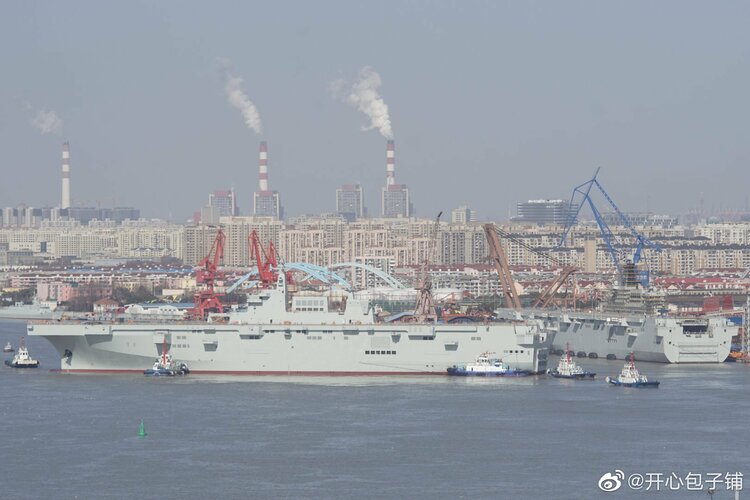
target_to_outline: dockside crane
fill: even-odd
[[[437,244],[439,229],[439,223],[442,211],[437,215],[429,242],[427,256],[421,267],[420,272],[417,301],[414,312],[414,320],[421,323],[428,322],[436,323],[437,317],[434,299],[432,293],[432,284],[428,268],[431,262],[434,262],[437,248]]]
[[[577,270],[577,268],[570,266],[564,266],[560,273],[540,295],[531,307],[534,308],[546,308],[551,304],[559,290]]]
[[[531,308],[546,308],[552,304],[560,288],[567,283],[572,275],[578,271],[576,267],[563,265],[556,259],[546,252],[530,246],[499,228],[494,223],[484,224],[485,235],[488,243],[489,254],[500,280],[507,309],[520,309],[521,305],[510,270],[506,254],[500,240],[500,236],[516,243],[530,251],[536,253],[561,268],[560,273],[542,292]]]
[[[499,276],[505,301],[506,307],[510,309],[521,309],[521,304],[510,270],[505,252],[499,239],[497,226],[493,223],[488,223],[483,226],[488,244],[489,256]]]
[[[272,285],[276,282],[276,277],[274,270],[277,266],[275,251],[271,242],[269,247],[269,251],[273,251],[270,258],[268,253],[263,250],[260,244],[260,240],[256,230],[252,230],[248,238],[248,246],[250,250],[250,258],[252,263],[253,259],[256,263],[259,281],[263,287],[268,287]]]
[[[248,237],[248,246],[250,250],[250,259],[255,261],[258,273],[259,283],[265,288],[273,286],[276,282],[278,278],[278,273],[280,268],[278,255],[273,241],[269,241],[268,247],[265,251],[260,243],[260,238],[256,230],[253,230]],[[287,284],[294,283],[293,277],[291,271],[285,271]]]
[[[638,269],[638,265],[641,259],[643,249],[648,248],[658,251],[662,250],[660,246],[638,232],[627,217],[620,210],[600,183],[597,178],[600,168],[597,168],[592,178],[588,181],[574,188],[569,205],[569,218],[556,249],[563,247],[571,228],[577,223],[579,215],[584,205],[588,204],[598,225],[604,242],[612,258],[620,284],[639,284],[646,288],[649,283],[649,269]],[[614,211],[622,225],[627,228],[635,243],[635,249],[631,257],[625,251],[633,246],[628,244],[617,237],[607,224],[593,200],[591,193],[594,186],[598,189]]]
[[[211,312],[223,313],[223,307],[219,299],[221,294],[216,293],[214,288],[217,280],[224,278],[224,274],[217,269],[224,254],[224,248],[226,241],[226,237],[220,226],[217,233],[210,250],[207,256],[199,262],[196,271],[196,285],[203,285],[203,289],[195,293],[194,298],[194,307],[192,311],[193,315],[199,318],[204,318]]]

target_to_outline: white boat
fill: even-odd
[[[555,370],[550,369],[547,373],[552,376],[557,378],[578,379],[588,379],[590,380],[595,378],[595,373],[585,371],[582,367],[578,366],[572,358],[571,351],[567,345],[565,353],[560,359],[558,366]]]
[[[175,361],[170,353],[164,353],[162,356],[156,359],[152,367],[144,371],[144,375],[157,376],[166,376],[185,375],[189,373],[189,369],[185,363]]]
[[[25,344],[23,337],[22,337],[18,351],[14,356],[12,360],[6,360],[5,363],[8,366],[14,368],[35,368],[39,366],[39,361],[31,358]]]
[[[615,386],[634,387],[638,388],[643,387],[659,387],[659,381],[649,381],[647,377],[639,373],[634,363],[634,355],[631,353],[629,360],[625,364],[621,373],[616,378],[610,377],[606,377],[605,381]]]
[[[497,376],[525,376],[531,373],[527,370],[519,370],[511,368],[500,359],[491,357],[493,353],[485,352],[478,356],[474,363],[463,365],[455,365],[447,369],[448,375],[455,376],[484,376],[488,377]]]
[[[14,352],[14,348],[12,346],[11,342],[7,342],[3,349],[3,352],[7,353]]]
[[[157,357],[152,367],[144,371],[144,375],[155,376],[165,376],[186,375],[190,371],[184,362],[178,362],[174,360],[171,353],[167,352],[167,346],[165,341],[162,346],[162,351],[161,356]]]

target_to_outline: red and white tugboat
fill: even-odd
[[[171,353],[167,353],[166,343],[166,339],[163,344],[162,352],[162,356],[155,359],[154,365],[150,368],[144,371],[144,375],[153,376],[167,376],[186,375],[190,371],[186,364],[181,362],[175,361],[172,357]]]
[[[29,354],[28,350],[25,345],[24,339],[22,336],[21,340],[20,345],[17,352],[14,356],[12,360],[5,360],[5,364],[10,367],[15,368],[37,368],[39,365],[39,361],[31,358]]]
[[[553,370],[551,368],[546,372],[553,377],[560,378],[582,380],[593,380],[596,374],[591,372],[587,372],[573,361],[570,350],[567,344],[565,353],[560,360],[557,368]]]
[[[634,355],[631,351],[629,358],[626,362],[622,371],[616,378],[610,377],[606,377],[605,381],[613,385],[619,386],[639,388],[646,387],[658,388],[660,382],[656,381],[649,381],[645,375],[641,375],[634,365]]]

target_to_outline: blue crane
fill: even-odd
[[[602,235],[603,240],[613,260],[618,276],[622,279],[624,275],[622,265],[629,260],[633,265],[637,265],[641,259],[643,249],[647,247],[657,251],[662,251],[661,247],[647,238],[636,230],[626,215],[622,213],[597,179],[600,168],[597,168],[592,179],[574,188],[569,205],[569,217],[557,248],[561,248],[565,243],[567,237],[572,227],[577,223],[578,217],[583,207],[587,202],[590,207]],[[629,246],[615,235],[605,221],[595,204],[590,192],[595,185],[617,215],[621,224],[628,229],[635,242],[635,250],[631,258],[625,253]],[[649,275],[648,269],[638,272],[637,278],[641,285],[648,287]],[[580,203],[576,200],[580,194]]]

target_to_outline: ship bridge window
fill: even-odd
[[[707,333],[708,329],[708,325],[683,325],[683,333],[688,334],[694,333],[695,334],[700,334]]]

